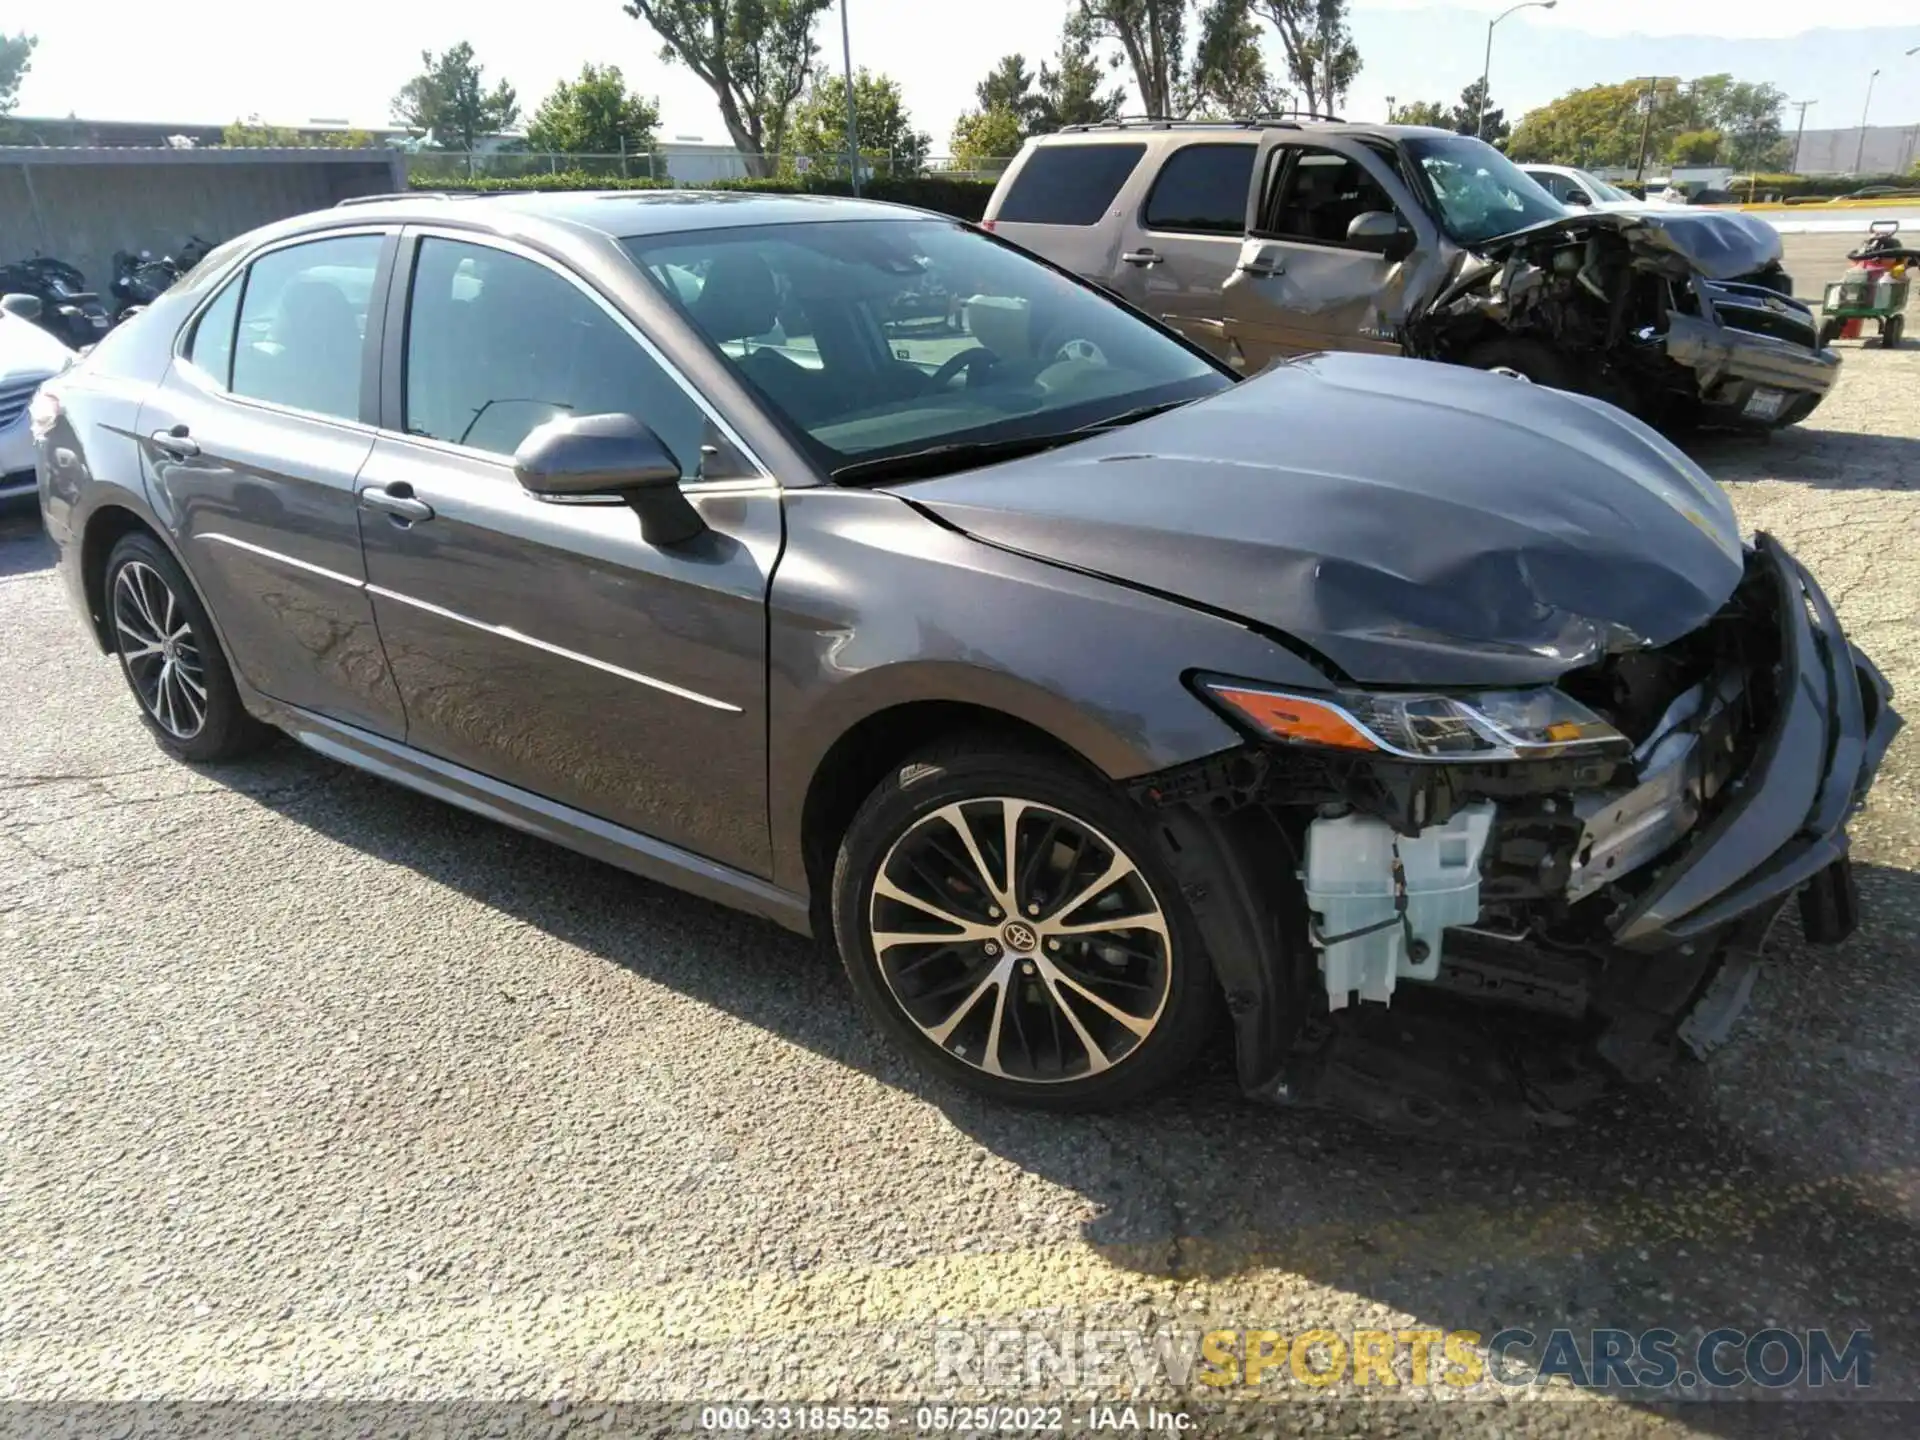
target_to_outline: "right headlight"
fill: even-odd
[[[1630,742],[1613,726],[1565,694],[1551,688],[1457,693],[1345,691],[1308,695],[1232,680],[1210,678],[1199,681],[1201,692],[1232,715],[1272,739],[1286,743],[1356,752],[1371,752],[1424,762],[1476,762],[1553,758],[1563,755],[1630,750]]]

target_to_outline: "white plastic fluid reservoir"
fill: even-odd
[[[1314,915],[1322,970],[1331,1010],[1344,1008],[1353,997],[1389,1004],[1399,977],[1428,981],[1438,977],[1445,928],[1472,923],[1479,917],[1480,864],[1494,816],[1494,805],[1478,804],[1459,809],[1445,824],[1426,828],[1415,838],[1402,837],[1383,821],[1358,815],[1316,820],[1308,826],[1303,879],[1308,905]],[[1398,923],[1393,864],[1396,850],[1405,876],[1406,924]],[[1419,960],[1408,953],[1408,933],[1425,947]],[[1343,941],[1337,937],[1364,930],[1369,932]]]

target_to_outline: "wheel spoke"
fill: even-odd
[[[1055,979],[1056,972],[1044,963],[1038,972],[1054,1005],[1064,1017],[1080,1042],[1088,1058],[1088,1074],[1097,1074],[1110,1067],[1111,1062],[1074,1010],[1067,1004]]]
[[[994,882],[991,871],[979,847],[960,805],[956,803],[944,807],[934,813],[935,818],[945,821],[960,838],[977,876],[980,888],[994,899],[1004,914],[1009,909],[1010,897]]]
[[[1136,930],[1147,930],[1166,940],[1168,935],[1164,917],[1155,910],[1120,916],[1104,916],[1097,920],[1071,924],[1053,922],[1045,927],[1044,932],[1049,938],[1082,937],[1115,931]]]
[[[1025,803],[1015,800],[1002,800],[1003,826],[1003,857],[1005,873],[1005,883],[1003,891],[1003,907],[1009,915],[1021,915],[1020,897],[1017,885],[1017,848],[1019,819],[1028,808]]]
[[[1012,965],[1012,957],[1004,957],[990,972],[979,981],[953,1011],[936,1027],[921,1026],[929,1038],[943,1047],[953,1032],[968,1016],[988,989],[1003,989]],[[996,1012],[996,1035],[998,1016],[998,1006]]]
[[[156,682],[154,702],[156,709],[156,716],[169,730],[177,733],[178,727],[173,716],[169,681],[173,662],[169,660],[163,662]]]
[[[976,922],[904,890],[889,879],[883,873],[876,882],[874,889],[877,896],[907,905],[954,928],[954,934],[922,937],[946,940],[984,940],[997,935],[997,926]]]
[[[1085,933],[1064,924],[1067,917],[1097,898],[1121,880],[1137,873],[1136,868],[1128,858],[1116,850],[1112,854],[1108,865],[1101,875],[1070,898],[1053,909],[1051,917],[1040,925],[1043,934]]]
[[[1042,957],[1037,961],[1058,993],[1058,987],[1063,987],[1084,998],[1114,1021],[1138,1037],[1143,1037],[1153,1029],[1153,1018],[1138,1017],[1120,1009]]]

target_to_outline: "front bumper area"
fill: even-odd
[[[1756,563],[1772,575],[1779,599],[1780,655],[1776,685],[1778,709],[1747,773],[1734,782],[1732,798],[1646,891],[1610,923],[1614,942],[1629,949],[1657,950],[1698,940],[1788,897],[1847,856],[1846,822],[1862,803],[1887,749],[1903,722],[1892,706],[1892,689],[1872,662],[1850,644],[1819,584],[1769,535],[1756,536]]]
[[[1806,418],[1836,383],[1842,361],[1836,352],[1767,334],[1731,327],[1718,322],[1710,312],[1706,316],[1671,314],[1664,342],[1668,359],[1694,372],[1701,401],[1715,418],[1733,423],[1784,426]],[[1756,421],[1748,416],[1748,404],[1757,391],[1783,391],[1790,399],[1774,416]]]

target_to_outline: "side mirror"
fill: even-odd
[[[1592,205],[1592,198],[1584,191],[1576,188],[1568,191],[1564,203],[1574,206],[1587,207]]]
[[[39,297],[23,293],[10,293],[0,297],[0,311],[28,322],[39,322],[43,312],[43,305]]]
[[[1396,216],[1389,212],[1367,211],[1356,215],[1349,224],[1346,237],[1349,242],[1381,249],[1396,236],[1400,227]]]
[[[515,477],[530,494],[553,503],[626,503],[639,515],[643,539],[659,547],[684,543],[706,530],[705,522],[680,490],[681,464],[651,429],[628,413],[560,417],[536,428],[525,437],[514,454]]]

